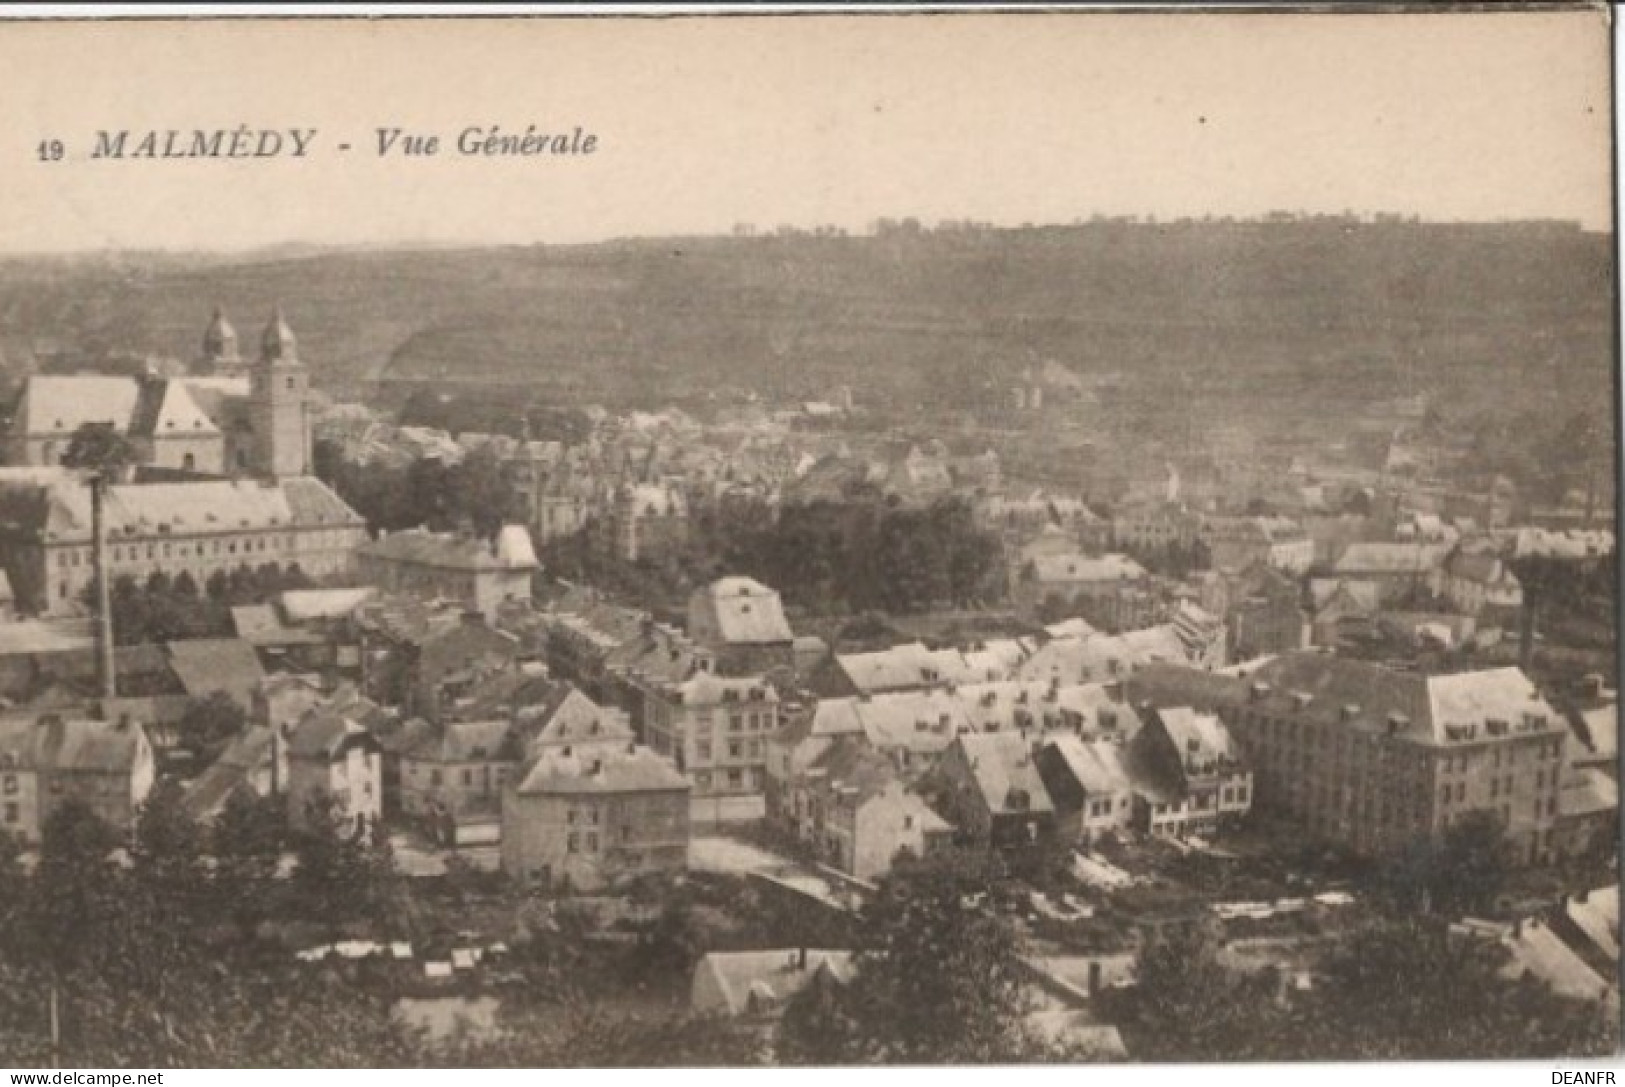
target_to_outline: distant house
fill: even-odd
[[[1523,601],[1521,584],[1501,557],[1490,553],[1475,553],[1457,550],[1440,566],[1434,582],[1435,591],[1466,615],[1479,616],[1487,613],[1507,619],[1521,608]]]
[[[383,797],[382,747],[368,724],[378,711],[367,699],[355,698],[349,701],[334,701],[319,707],[302,719],[288,738],[287,764],[288,768],[287,807],[290,826],[299,830],[312,828],[325,810],[331,809],[341,826],[353,826],[357,832],[372,828],[381,817]]]
[[[616,556],[628,562],[658,558],[672,552],[687,542],[689,531],[689,512],[687,500],[676,488],[661,484],[636,484],[622,487],[615,496],[607,523],[609,547]]]
[[[630,744],[615,752],[579,752],[569,746],[544,750],[520,766],[503,792],[501,850],[503,870],[513,879],[588,890],[603,887],[623,878],[653,872],[679,872],[687,868],[690,783],[666,760],[649,749]]]
[[[265,673],[253,646],[246,641],[235,638],[212,638],[171,642],[164,645],[170,666],[186,694],[192,698],[202,698],[214,693],[225,693],[246,710],[250,708]]]
[[[953,828],[906,786],[892,760],[872,748],[860,737],[840,736],[793,779],[786,815],[795,832],[824,862],[856,878],[872,881],[886,874],[902,851],[920,858],[948,844]]]
[[[1179,706],[1150,711],[1144,726],[1130,745],[1129,760],[1138,790],[1136,821],[1139,830],[1158,837],[1210,832],[1250,811],[1254,777],[1246,755],[1219,716]]]
[[[460,534],[436,534],[418,528],[387,534],[356,548],[357,569],[363,580],[390,591],[408,593],[427,599],[449,600],[480,614],[493,623],[502,604],[531,600],[531,576],[540,568],[527,530],[521,525],[507,525],[490,541]]]
[[[1357,542],[1349,546],[1334,564],[1333,571],[1336,577],[1348,581],[1366,581],[1378,585],[1379,604],[1386,604],[1412,592],[1431,590],[1438,570],[1449,550],[1448,545],[1410,542]]]
[[[233,797],[239,795],[249,798],[266,797],[285,790],[287,778],[286,741],[277,738],[271,727],[252,725],[233,740],[212,764],[199,775],[186,784],[183,802],[189,814],[203,825],[219,817]]]
[[[1129,829],[1134,811],[1134,785],[1127,766],[1125,745],[1118,739],[1085,740],[1075,735],[1063,735],[1047,740],[1035,755],[1037,767],[1055,806],[1058,832],[1065,841],[1089,845],[1105,833]]]
[[[153,750],[141,725],[127,719],[110,722],[67,718],[53,713],[35,717],[0,718],[0,828],[27,843],[37,843],[50,817],[65,804],[76,802],[88,808],[117,832],[129,832],[157,777]]]
[[[697,1016],[722,1016],[771,1022],[781,1016],[792,999],[818,979],[844,985],[852,978],[855,967],[855,952],[843,950],[809,949],[794,947],[753,951],[707,953],[696,966],[691,990],[691,1011]]]
[[[1384,599],[1382,587],[1374,580],[1318,579],[1310,584],[1314,609],[1311,625],[1311,643],[1317,646],[1336,647],[1348,640],[1369,633]]]
[[[962,832],[974,842],[994,850],[1019,849],[1036,845],[1056,833],[1056,810],[1034,760],[1031,740],[1018,733],[1002,733],[961,735],[945,751],[937,767],[952,797],[951,813]]]
[[[1123,589],[1145,586],[1150,574],[1137,562],[1123,554],[1110,554],[1094,557],[1077,554],[1037,554],[1020,569],[1012,593],[1022,607],[1032,610],[1053,599],[1075,604],[1104,601],[1117,596]]]
[[[1287,574],[1265,565],[1253,565],[1237,576],[1229,594],[1231,598],[1226,618],[1230,656],[1233,661],[1245,661],[1306,647],[1309,641],[1309,624],[1300,604],[1299,584]]]
[[[362,690],[368,697],[387,705],[402,707],[406,714],[437,718],[484,678],[509,668],[520,654],[519,642],[512,634],[494,628],[476,613],[432,608],[408,600],[379,600],[363,606],[355,615],[360,639]]]
[[[785,617],[779,593],[748,577],[727,577],[695,590],[688,602],[688,636],[714,653],[720,675],[758,675],[781,670],[788,674],[795,669],[794,635]]]
[[[469,720],[450,720],[437,724],[419,720],[409,723],[410,735],[398,755],[401,809],[442,842],[457,845],[496,841],[501,835],[502,796],[507,782],[527,756],[546,750],[568,751],[581,756],[619,752],[635,739],[624,712],[599,708],[572,685],[540,681],[508,692],[505,705],[471,707],[502,711],[498,718],[477,714]]]
[[[700,672],[681,682],[649,689],[644,733],[651,748],[674,761],[678,769],[690,777],[696,795],[760,794],[764,786],[767,740],[781,728],[781,706],[777,691],[761,677],[722,677]]]
[[[834,654],[809,678],[809,686],[821,697],[834,698],[928,689],[983,679],[1004,678],[1003,669],[998,676],[979,675],[961,652],[953,649],[933,650],[918,641],[872,652]]]

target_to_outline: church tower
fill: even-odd
[[[194,368],[200,375],[237,376],[244,372],[243,361],[239,352],[237,334],[220,307],[216,307],[203,340],[203,353],[198,365]]]
[[[308,474],[310,457],[307,402],[308,392],[308,372],[298,357],[295,337],[278,308],[264,331],[260,357],[252,372],[249,412],[252,431],[253,470],[262,477],[279,478]]]

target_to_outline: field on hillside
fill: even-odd
[[[883,236],[649,240],[586,246],[404,252],[336,252],[258,259],[164,257],[0,262],[0,350],[10,371],[26,370],[41,344],[87,355],[123,350],[191,358],[214,304],[225,306],[249,350],[274,303],[284,307],[320,384],[343,395],[369,394],[396,405],[425,383],[500,386],[538,402],[626,406],[698,401],[722,390],[749,390],[773,398],[812,399],[848,383],[863,401],[895,408],[975,406],[998,394],[1035,360],[1053,359],[1091,384],[1115,381],[1133,404],[1191,406],[1241,422],[1342,414],[1355,402],[1426,391],[1456,408],[1517,402],[1565,412],[1600,403],[1608,387],[1612,349],[1611,239],[1558,224],[1438,225],[1329,218],[1286,222],[1099,223],[1022,230],[894,231]]]

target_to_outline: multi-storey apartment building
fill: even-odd
[[[760,677],[727,678],[701,672],[680,683],[649,690],[644,731],[651,749],[672,759],[693,783],[695,796],[757,793],[763,791],[767,758],[767,741],[781,728],[780,701],[776,690]]]
[[[1566,725],[1523,673],[1515,668],[1426,676],[1316,653],[1292,653],[1257,668],[1243,694],[1223,711],[1253,759],[1259,805],[1298,819],[1307,832],[1370,856],[1391,853],[1419,839],[1439,839],[1447,828],[1470,812],[1488,811],[1500,819],[1518,858],[1531,864],[1551,860],[1565,758]]]

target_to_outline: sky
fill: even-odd
[[[307,20],[0,23],[0,254],[124,249],[239,250],[293,244],[348,245],[572,243],[615,237],[727,232],[734,224],[865,227],[877,217],[1055,223],[1101,215],[1255,216],[1272,210],[1408,214],[1435,220],[1559,218],[1611,230],[1608,28],[1598,12],[1464,15],[1116,15],[1084,14],[551,20]],[[129,131],[132,148],[148,130],[238,129],[317,129],[306,159],[91,160],[98,131]],[[571,157],[472,158],[455,152],[458,132],[491,127],[595,134],[595,152]],[[378,157],[377,129],[440,135],[434,157]],[[42,140],[62,142],[61,160],[40,162]]]

